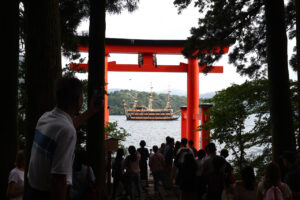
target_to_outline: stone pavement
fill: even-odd
[[[158,192],[154,191],[154,186],[153,177],[149,175],[148,186],[146,186],[146,183],[142,181],[141,186],[142,184],[143,200],[179,200],[179,189],[177,186],[173,186],[170,190],[164,190],[162,186],[163,185],[159,185]],[[116,197],[119,200],[127,200],[131,199],[129,197],[125,197],[121,195],[120,195]],[[138,199],[137,196],[136,199]]]

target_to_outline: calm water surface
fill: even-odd
[[[134,145],[135,147],[139,147],[140,140],[146,140],[146,148],[152,148],[153,145],[159,145],[165,141],[166,136],[174,137],[175,141],[180,140],[181,136],[181,119],[174,120],[168,121],[144,121],[126,120],[125,115],[109,115],[109,122],[117,122],[119,127],[123,127],[127,132],[131,134],[131,136],[128,136],[123,144],[127,147],[130,145]]]
[[[127,137],[125,142],[121,142],[127,147],[133,144],[135,147],[139,147],[139,143],[142,139],[146,141],[146,148],[151,149],[153,145],[158,145],[158,148],[165,140],[166,136],[173,137],[176,141],[181,139],[181,118],[176,120],[168,121],[144,121],[126,120],[125,115],[110,115],[108,121],[113,122],[117,121],[119,127],[123,127],[127,132],[132,135]],[[253,147],[248,150],[247,154],[250,153],[246,157],[252,154],[257,155],[261,154],[262,147]],[[246,127],[247,131],[251,129],[254,124],[253,118],[249,118],[251,119],[246,120]],[[225,146],[219,144],[215,141],[212,141],[216,143],[217,149],[217,154]],[[232,155],[230,155],[229,160],[233,159]]]

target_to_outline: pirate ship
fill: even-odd
[[[172,108],[171,110],[170,103],[170,89],[168,92],[168,97],[166,107],[163,109],[153,109],[152,106],[152,100],[153,102],[152,95],[152,85],[150,91],[148,107],[140,105],[138,105],[138,102],[137,93],[136,93],[133,104],[132,108],[129,108],[125,101],[123,99],[123,103],[125,111],[126,119],[129,120],[177,120],[179,117],[179,115],[175,115],[180,111],[175,112],[174,113]]]

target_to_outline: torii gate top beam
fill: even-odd
[[[151,40],[129,39],[122,39],[110,38],[106,38],[106,45],[105,50],[107,54],[112,53],[141,53],[164,54],[183,54],[181,53],[184,47],[186,40]],[[88,38],[86,37],[80,37],[80,43],[78,49],[79,51],[86,52],[88,51]],[[216,47],[213,52],[214,53],[219,53],[221,49],[219,48],[221,47]],[[227,53],[229,48],[227,47],[223,48],[223,53]]]
[[[157,65],[153,55],[156,54],[175,54],[180,55],[184,47],[186,40],[150,40],[128,39],[124,39],[106,38],[105,52],[107,56],[111,53],[127,53],[142,54],[142,63],[136,64],[118,64],[114,61],[112,62],[108,62],[108,71],[121,71],[144,72],[187,72],[188,64],[182,63],[178,65]],[[83,36],[78,38],[80,40],[78,49],[79,51],[88,52],[88,37]],[[212,73],[223,73],[223,66],[213,66],[209,72]],[[220,47],[216,47],[208,53],[220,53],[221,49]],[[79,69],[88,70],[88,64],[79,64]],[[199,66],[199,72],[202,72],[207,66]],[[224,47],[222,53],[227,53],[229,48],[230,47]],[[73,63],[70,68],[75,69]]]

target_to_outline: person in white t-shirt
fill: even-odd
[[[52,110],[43,114],[38,121],[36,126],[34,139],[32,147],[28,171],[28,181],[29,185],[28,189],[25,193],[24,199],[29,200],[42,199],[65,200],[67,193],[67,184],[72,184],[72,167],[74,156],[74,150],[76,142],[76,132],[75,127],[100,110],[92,102],[90,105],[89,110],[73,120],[72,118],[80,111],[83,101],[82,84],[79,79],[72,77],[65,77],[58,80],[56,87],[56,100],[57,106]]]
[[[11,200],[21,200],[23,199],[24,187],[24,177],[25,157],[24,152],[25,151],[21,150],[17,152],[16,161],[16,166],[14,169],[13,168],[9,174],[8,183],[7,194],[7,198]]]

